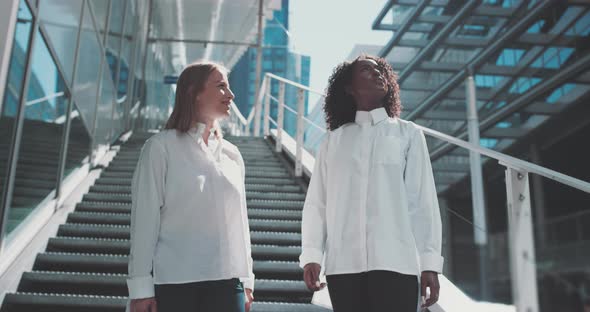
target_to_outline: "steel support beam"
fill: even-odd
[[[445,82],[436,92],[432,94],[415,109],[406,116],[406,119],[413,120],[417,118],[423,113],[434,105],[448,93],[462,83],[467,73],[467,67],[470,66],[475,70],[490,59],[496,53],[503,48],[506,43],[513,39],[527,29],[546,8],[553,2],[550,0],[546,0],[539,3],[531,10],[517,23],[507,31],[503,33],[490,45],[478,54],[470,63],[465,65],[463,69]]]
[[[401,85],[406,78],[412,73],[418,64],[419,64],[437,48],[439,43],[450,34],[461,21],[463,21],[466,16],[477,6],[478,6],[481,1],[471,1],[464,5],[458,13],[452,18],[450,22],[443,27],[431,41],[429,45],[422,49],[404,68],[399,75],[398,82]]]
[[[556,88],[570,79],[587,70],[590,66],[590,54],[587,54],[568,66],[555,73],[555,75],[533,87],[526,93],[514,100],[484,119],[480,124],[480,131],[484,131],[490,128],[507,117],[520,110],[536,100],[544,92]],[[433,160],[437,159],[443,155],[454,149],[454,146],[444,143],[433,150],[430,155]],[[467,131],[463,131],[454,136],[460,139],[466,139],[467,135]]]
[[[429,1],[421,0],[416,6],[411,14],[404,21],[398,32],[396,32],[385,46],[381,50],[378,55],[381,57],[387,56],[393,48],[395,46],[400,42],[403,36],[410,27],[416,20],[420,15],[425,7],[428,5]]]

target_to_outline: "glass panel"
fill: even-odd
[[[109,65],[105,62],[103,66],[101,90],[97,112],[95,131],[95,136],[94,136],[96,144],[106,144],[110,143],[112,134],[112,113],[114,97],[114,90],[110,74]]]
[[[108,12],[109,2],[113,1],[97,0],[92,0],[89,2],[92,6],[92,11],[94,15],[96,23],[96,27],[98,27],[98,31],[101,39],[104,38],[104,33],[106,25],[106,20]],[[120,2],[119,0],[114,2]]]
[[[80,111],[75,102],[70,117],[72,121],[71,121],[68,145],[68,153],[67,155],[64,173],[64,177],[68,175],[73,170],[81,165],[88,154],[90,150],[90,138],[89,131],[81,118]]]
[[[66,80],[71,83],[74,61],[77,34],[81,9],[81,5],[82,1],[58,0],[45,0],[40,2],[40,20],[46,31],[49,37],[48,39],[51,43],[63,70]]]
[[[122,34],[123,22],[123,13],[125,5],[125,2],[121,1],[111,1],[111,8],[109,26],[109,33],[107,43],[107,53],[111,53],[118,58],[120,47],[120,38]],[[115,66],[111,68],[114,73],[116,70],[116,62]]]
[[[29,40],[32,27],[32,15],[24,0],[21,0],[18,11],[18,21],[16,26],[11,58],[4,98],[1,108],[2,112],[0,120],[0,193],[0,199],[2,199],[3,190],[6,185],[7,161],[12,148],[11,144],[14,128],[14,119],[18,108],[24,75],[26,52],[29,47]],[[10,232],[15,228],[18,223],[17,218],[13,216],[7,221],[5,231]]]
[[[78,59],[78,63],[82,65],[77,67],[76,80],[73,87],[73,98],[78,105],[81,115],[82,120],[87,124],[89,129],[92,129],[94,120],[97,92],[98,76],[101,54],[97,36],[92,23],[88,7],[86,6],[84,11],[80,47]]]
[[[12,230],[24,221],[27,216],[31,214],[39,203],[48,197],[56,185],[59,162],[60,149],[62,144],[63,118],[67,105],[67,100],[64,95],[65,84],[50,54],[44,39],[38,31],[32,58],[32,64],[26,103],[22,135],[16,171],[15,185],[9,215],[9,220]]]

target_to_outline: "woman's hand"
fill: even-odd
[[[309,263],[304,266],[304,281],[309,290],[318,291],[324,288],[326,284],[324,283],[320,284],[319,279],[321,268],[320,264],[316,263]]]
[[[130,311],[133,312],[157,312],[156,298],[152,297],[151,298],[133,299],[131,300],[130,305]]]
[[[424,308],[428,307],[432,305],[438,301],[440,288],[438,277],[438,273],[430,271],[423,271],[421,274],[421,292],[422,296],[426,296],[426,288],[428,287],[430,290],[430,295],[426,302],[420,307]]]
[[[246,296],[245,311],[248,312],[250,311],[252,302],[253,302],[254,298],[252,294],[252,289],[246,288],[245,291]]]

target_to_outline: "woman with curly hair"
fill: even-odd
[[[438,300],[439,290],[438,274],[442,272],[443,262],[441,255],[441,225],[439,209],[431,165],[424,135],[414,123],[399,118],[401,107],[397,77],[388,63],[382,58],[363,55],[351,62],[345,62],[337,66],[329,80],[324,110],[329,131],[320,147],[303,209],[301,266],[304,270],[304,281],[309,289],[316,291],[325,287],[319,282],[320,270],[324,270],[334,311],[417,311],[421,294],[425,296],[427,287],[431,295],[420,307],[430,306]]]

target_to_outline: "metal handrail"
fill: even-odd
[[[584,210],[586,211],[581,211],[570,214],[563,216],[552,218],[545,221],[545,225],[555,225],[553,224],[564,222],[571,221],[571,219],[579,220],[580,217],[584,217],[585,216],[590,215],[590,210]]]
[[[498,160],[500,164],[517,169],[522,170],[540,175],[550,179],[583,191],[590,194],[590,183],[584,181],[558,172],[508,155],[464,141],[432,129],[417,125],[423,132],[431,136],[469,150],[489,157]]]
[[[535,164],[527,161],[522,160],[494,150],[482,147],[429,128],[423,126],[417,125],[424,133],[436,138],[469,150],[489,157],[498,160],[500,164],[517,169],[537,174],[588,193],[590,193],[590,183],[561,173]],[[326,95],[310,88],[267,72],[266,76],[294,86],[298,88],[324,96]],[[296,114],[298,112],[280,102],[279,105],[284,105],[284,108]],[[304,116],[303,119],[318,128],[323,129]]]
[[[240,122],[242,126],[247,126],[248,122],[248,121],[242,114],[238,108],[234,101],[231,101],[231,109],[233,113],[239,121]]]
[[[326,96],[323,92],[313,89],[301,84],[284,78],[273,74],[271,73],[265,73],[266,76],[271,78],[296,87],[303,90],[322,96]]]
[[[324,133],[328,132],[327,131],[326,129],[306,117],[302,117],[304,121],[305,121],[311,125]],[[295,110],[288,106],[283,103],[280,103],[279,100],[272,96],[269,96],[270,98],[276,102],[277,102],[277,105],[281,105],[284,108],[293,113],[297,115],[297,113]]]

